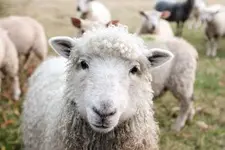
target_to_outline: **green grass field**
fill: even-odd
[[[195,86],[195,105],[198,110],[192,122],[187,123],[187,124],[180,133],[175,133],[170,130],[170,126],[174,121],[178,113],[176,108],[179,107],[178,102],[169,92],[159,99],[155,101],[156,118],[160,126],[160,150],[225,150],[225,40],[221,40],[217,57],[213,58],[209,58],[205,56],[205,43],[203,30],[189,30],[185,27],[183,37],[195,46],[199,53],[198,67]],[[23,99],[22,97],[20,102],[14,102],[9,98],[10,96],[8,84],[3,84],[3,91],[0,96],[0,150],[21,150],[20,121],[20,115],[22,110],[21,106]],[[67,28],[69,24],[68,19],[64,19],[66,15],[71,15],[73,12],[59,14],[60,10],[66,8],[58,8],[54,5],[50,10],[48,6],[49,6],[53,0],[48,0],[41,3],[47,3],[46,5],[42,4],[36,5],[37,9],[31,12],[31,8],[26,10],[25,14],[30,14],[44,24],[46,28],[48,37],[58,34],[72,35],[73,28],[71,27]],[[114,17],[118,17],[120,19],[124,19],[124,24],[129,24],[131,31],[135,31],[137,23],[131,24],[134,22],[132,17],[127,15],[128,14],[136,9],[137,0],[136,0],[134,5],[129,5],[127,9],[123,11],[123,16],[119,16],[120,12],[114,13]],[[23,86],[23,90],[26,91],[26,78],[28,73],[26,71],[21,74],[21,81]],[[106,0],[107,4],[110,4],[112,12],[117,8],[116,2],[112,0]],[[36,12],[41,8],[42,8],[43,13],[50,12],[56,18],[52,18],[48,13],[42,16]],[[20,7],[18,4],[18,10],[16,7],[12,10],[13,14],[24,14],[20,13],[22,3]],[[66,6],[70,6],[72,9],[71,0],[65,0]],[[207,128],[206,128],[197,124],[201,121],[207,124]],[[119,5],[127,5],[129,0],[126,0]],[[59,4],[63,3],[59,0],[54,2]],[[147,1],[143,0],[143,8]],[[134,15],[136,20],[140,18]],[[60,20],[63,22],[60,24]],[[14,0],[10,0],[12,1],[17,2]]]

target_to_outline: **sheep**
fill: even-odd
[[[66,58],[67,62],[49,72],[47,63],[54,64],[51,58],[37,69],[39,73],[35,73],[31,76],[28,90],[23,107],[22,127],[23,133],[23,139],[25,146],[25,150],[31,149],[34,150],[60,150],[64,149],[71,150],[85,150],[89,149],[108,150],[116,149],[125,150],[131,150],[135,149],[142,150],[154,150],[158,149],[158,126],[154,119],[153,104],[152,100],[153,94],[151,86],[152,78],[150,72],[155,69],[169,62],[173,59],[173,54],[166,50],[155,48],[148,50],[141,39],[135,35],[129,33],[126,26],[121,25],[117,26],[110,26],[107,28],[97,27],[85,32],[80,38],[58,37],[54,37],[49,40],[50,46],[60,55]],[[49,74],[54,74],[54,76],[42,79]]]
[[[160,11],[168,11],[170,12],[170,16],[167,16],[169,17],[165,19],[171,22],[176,22],[177,26],[176,34],[174,35],[178,36],[181,36],[183,27],[185,22],[186,22],[190,15],[192,11],[194,5],[194,1],[196,0],[188,0],[184,2],[182,2],[172,3],[164,1],[159,1],[161,2],[156,3],[155,8],[155,10]]]
[[[117,25],[119,21],[117,20],[112,20],[108,22],[105,24],[100,23],[95,21],[85,20],[80,18],[72,17],[71,18],[71,22],[74,27],[78,29],[78,33],[75,35],[78,37],[82,35],[83,35],[84,32],[88,30],[89,30],[95,26],[106,26],[106,27],[110,25],[110,24],[115,25]]]
[[[192,13],[191,12],[190,18],[192,19],[189,24],[188,27],[189,29],[193,29],[194,26],[196,30],[198,28],[202,25],[203,25],[203,22],[200,17],[202,11],[207,7],[206,4],[205,0],[195,0],[195,1]]]
[[[165,65],[158,69],[152,70],[152,75],[153,79],[152,86],[154,93],[155,98],[162,96],[166,91],[171,91],[174,97],[178,99],[180,103],[180,112],[175,122],[172,126],[172,130],[177,132],[181,130],[185,123],[187,119],[191,121],[195,114],[195,110],[193,105],[194,95],[194,86],[196,73],[198,54],[196,49],[192,45],[182,38],[173,37],[173,38],[159,40],[159,37],[155,40],[149,42],[149,49],[153,47],[168,49],[174,55],[174,59]]]
[[[19,79],[18,74],[19,66],[19,62],[17,53],[16,49],[14,45],[8,36],[8,34],[6,30],[0,28],[0,93],[1,91],[1,85],[3,77],[6,76],[11,78],[13,83],[13,99],[18,101],[21,93]]]
[[[141,26],[137,31],[136,33],[139,35],[142,34],[148,34],[148,33],[157,35],[161,37],[161,38],[163,37],[167,38],[172,37],[174,36],[173,31],[169,23],[166,20],[160,19],[166,17],[169,15],[169,12],[165,11],[166,12],[150,11],[145,12],[143,11],[139,11],[140,15],[143,16],[143,21]]]
[[[202,13],[201,15],[202,21],[203,19],[206,23],[205,34],[207,38],[207,46],[206,55],[209,56],[214,57],[217,55],[218,43],[219,39],[224,36],[225,36],[225,24],[224,20],[225,16],[225,6],[216,4],[206,8]]]
[[[35,53],[35,54],[40,60],[44,60],[46,58],[47,54],[47,42],[44,29],[40,23],[39,23],[35,20],[29,17],[17,16],[8,16],[10,17],[1,18],[0,21],[0,27],[8,31],[10,39],[14,44],[18,52],[19,56],[19,57],[24,56],[25,56],[24,65],[24,69],[27,69],[29,62],[31,53]]]
[[[106,24],[111,20],[111,16],[110,12],[101,2],[93,0],[78,0],[77,12],[78,11],[82,12],[80,18],[82,19],[100,22],[100,23],[105,24]]]

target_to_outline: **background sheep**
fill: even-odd
[[[95,21],[85,20],[79,18],[75,18],[73,17],[72,16],[71,21],[74,27],[78,29],[78,33],[74,36],[78,36],[78,37],[82,35],[82,34],[88,30],[90,30],[95,26],[109,26],[110,24],[117,25],[119,21],[118,20],[114,20],[110,21],[105,24],[101,24],[101,23]]]
[[[140,11],[140,15],[143,17],[143,21],[140,28],[138,29],[137,34],[154,34],[160,36],[161,38],[165,37],[166,38],[172,37],[174,36],[173,31],[169,23],[165,20],[161,19],[162,18],[167,18],[170,14],[169,12],[165,11],[166,12],[150,11],[146,12],[142,11]]]
[[[155,9],[158,11],[169,11],[171,13],[169,17],[166,20],[177,23],[177,27],[176,34],[177,36],[181,36],[184,24],[189,17],[192,11],[194,5],[194,1],[196,0],[186,0],[185,2],[181,2],[173,3],[165,1],[161,1],[157,3],[156,2]]]
[[[198,54],[196,49],[190,44],[182,38],[171,38],[167,40],[158,41],[160,40],[150,42],[150,48],[155,47],[165,48],[174,54],[174,59],[169,63],[163,66],[152,71],[153,80],[152,85],[155,97],[160,96],[166,92],[167,90],[171,91],[174,96],[179,100],[180,104],[180,112],[175,123],[173,124],[172,129],[176,131],[180,131],[180,129],[184,126],[187,119],[192,120],[193,116],[194,116],[195,110],[193,106],[194,88]]]
[[[99,22],[103,24],[107,24],[110,20],[111,22],[111,16],[110,12],[101,2],[93,0],[78,0],[77,12],[78,11],[82,12],[81,13],[81,19],[85,19],[93,21],[95,21]]]
[[[25,144],[25,149],[33,149],[59,150],[66,149],[70,150],[91,149],[112,149],[131,150],[135,149],[144,150],[153,150],[158,149],[157,140],[157,125],[153,119],[152,100],[153,94],[151,88],[151,75],[149,72],[153,69],[172,59],[173,55],[168,51],[157,49],[147,50],[142,41],[134,35],[128,34],[127,30],[122,27],[111,27],[103,29],[101,28],[86,32],[80,39],[72,39],[68,37],[55,37],[50,40],[50,44],[57,53],[68,59],[69,64],[65,73],[65,64],[60,65],[61,67],[51,71],[50,74],[56,74],[43,81],[42,76],[49,74],[47,64],[41,66],[37,69],[39,73],[35,73],[31,78],[32,83],[28,91],[24,105],[23,120],[23,136]],[[74,87],[79,87],[75,91]],[[50,59],[48,63],[52,63]]]
[[[217,55],[218,44],[218,40],[222,37],[225,36],[225,24],[224,20],[225,16],[225,7],[221,5],[213,5],[210,7],[208,7],[203,11],[201,16],[202,18],[206,23],[205,33],[207,38],[207,47],[206,54],[207,56],[211,56],[213,57]]]
[[[21,93],[20,87],[18,74],[19,66],[18,57],[17,52],[14,45],[9,38],[8,35],[7,31],[4,30],[0,28],[0,93],[1,91],[1,85],[3,77],[4,76],[10,77],[12,79],[13,85],[13,99],[18,101]]]
[[[25,56],[25,61],[24,66],[25,70],[28,67],[29,63],[29,58],[32,52],[33,53],[41,60],[44,60],[47,55],[47,44],[44,30],[41,24],[39,23],[35,20],[29,17],[11,16],[9,17],[1,18],[0,21],[0,27],[8,31],[8,34],[12,42],[14,43],[20,57],[21,56]]]
[[[206,4],[205,0],[195,0],[194,6],[191,14],[190,17],[192,20],[189,24],[189,29],[193,29],[194,26],[196,30],[198,28],[202,25],[203,25],[203,22],[200,17],[201,13],[203,10],[204,9],[206,8]]]

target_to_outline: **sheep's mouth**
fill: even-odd
[[[100,125],[92,124],[94,127],[102,129],[106,129],[110,127],[104,125]]]

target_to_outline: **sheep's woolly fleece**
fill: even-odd
[[[116,26],[112,25],[111,25],[107,28],[103,27],[99,25],[94,27],[83,34],[83,36],[77,39],[74,39],[76,42],[75,48],[81,49],[86,53],[91,50],[92,53],[96,53],[96,54],[104,52],[110,55],[113,55],[122,57],[130,59],[135,59],[139,56],[143,54],[147,49],[148,48],[144,45],[144,41],[140,38],[134,34],[129,34],[127,26],[121,25]],[[82,45],[86,45],[86,49],[82,48],[85,47]],[[95,36],[97,35],[98,37]]]

